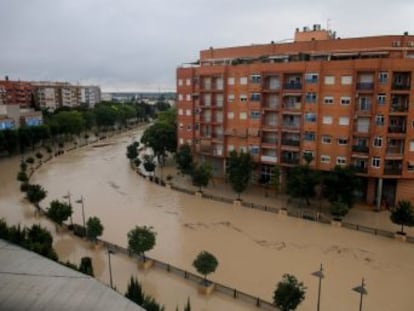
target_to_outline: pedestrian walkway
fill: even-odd
[[[278,209],[285,208],[292,212],[303,211],[310,211],[319,212],[326,217],[330,219],[329,206],[329,202],[315,200],[311,200],[311,205],[308,207],[303,201],[290,199],[287,195],[280,193],[276,193],[271,189],[267,189],[263,186],[255,185],[250,185],[246,191],[241,194],[241,200],[244,202],[252,203]],[[383,230],[393,232],[399,231],[400,227],[391,222],[389,211],[383,210],[378,212],[374,211],[374,207],[361,203],[357,203],[344,218],[342,221],[356,225],[369,227],[373,229]],[[175,163],[173,159],[169,159],[163,169],[163,173],[164,180],[168,175],[172,176],[171,184],[177,187],[190,190],[195,192],[199,189],[191,184],[191,177],[181,175],[175,167]],[[207,187],[202,189],[204,195],[226,198],[233,200],[237,200],[237,194],[232,190],[230,185],[221,179],[213,179]],[[405,227],[404,230],[408,236],[414,236],[414,228]],[[157,173],[159,177],[160,172]]]

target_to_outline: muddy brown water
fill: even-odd
[[[113,139],[110,144],[98,148],[88,147],[67,154],[44,165],[35,174],[32,181],[43,185],[48,191],[48,198],[41,204],[46,207],[52,199],[61,199],[69,190],[72,195],[72,202],[84,196],[86,217],[99,216],[105,227],[103,239],[123,246],[127,244],[126,233],[136,225],[150,225],[157,233],[157,243],[149,255],[192,272],[196,272],[191,263],[200,250],[208,250],[218,258],[219,266],[211,278],[216,281],[271,301],[274,288],[284,273],[292,273],[307,286],[306,299],[297,310],[316,310],[318,279],[311,275],[323,262],[326,276],[322,284],[321,310],[357,310],[360,296],[351,289],[360,284],[362,276],[366,280],[368,296],[364,297],[364,310],[414,310],[411,293],[414,282],[414,245],[400,243],[394,240],[292,218],[205,200],[166,189],[145,181],[130,169],[125,156],[126,145],[139,136],[138,132]],[[73,237],[66,233],[56,233],[54,225],[43,218],[35,217],[32,207],[24,200],[15,178],[18,167],[19,158],[0,160],[0,217],[4,217],[8,222],[25,224],[38,223],[48,227],[55,235],[55,246],[61,259],[79,263],[81,256],[92,256],[96,277],[108,284],[107,254],[102,249],[94,250],[89,243]],[[195,285],[156,269],[145,272],[138,271],[135,262],[116,253],[111,257],[115,286],[123,293],[130,275],[137,275],[144,285],[144,290],[153,295],[171,311],[178,305],[182,308],[189,295],[194,310],[258,310],[253,306],[246,305],[226,296],[216,294],[206,298],[198,295]],[[73,203],[75,211],[73,221],[81,224],[81,205]]]

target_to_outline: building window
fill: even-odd
[[[235,83],[235,78],[233,77],[229,77],[227,81],[228,85],[234,85]]]
[[[377,168],[379,168],[381,164],[381,159],[378,157],[374,157],[373,156],[372,161],[371,163],[372,167]]]
[[[178,80],[178,85],[181,86],[183,85],[183,80],[181,79]]]
[[[336,159],[336,165],[340,165],[341,166],[346,165],[346,157],[340,156],[339,155]]]
[[[247,80],[248,82],[247,77],[240,77],[240,81],[239,79],[240,83],[240,85],[247,85]]]
[[[388,72],[380,72],[378,75],[378,82],[382,84],[383,84],[387,83],[388,77]]]
[[[191,79],[186,79],[186,84],[187,86],[191,86]]]
[[[414,140],[411,140],[409,144],[409,148],[410,152],[414,152]]]
[[[375,138],[374,136],[373,142],[373,146],[378,148],[382,147],[383,138],[380,136],[376,136]]]
[[[187,140],[187,144],[191,146],[192,145],[192,141],[193,140],[189,139]]]
[[[332,140],[332,137],[329,135],[322,135],[321,140],[323,144],[331,144]]]
[[[345,75],[341,77],[341,84],[344,85],[351,85],[352,83],[352,76],[348,75]]]
[[[313,92],[308,92],[307,94],[306,92],[305,98],[305,102],[308,103],[315,103],[317,100],[317,94]]]
[[[184,126],[183,123],[179,123],[179,129],[183,129]]]
[[[192,125],[190,124],[188,125],[187,126],[187,131],[191,131],[192,129]]]
[[[323,116],[323,118],[322,123],[325,124],[332,124],[333,120],[332,116]]]
[[[235,98],[235,95],[233,94],[228,94],[228,98],[227,96],[228,102],[232,103],[230,102],[234,102]]]
[[[318,81],[318,73],[305,73],[305,77],[304,75],[305,81],[307,83],[317,83]]]
[[[178,109],[178,115],[183,115],[183,109],[179,108],[181,109]]]
[[[316,122],[316,114],[314,113],[305,113],[304,118],[306,123],[307,122]]]
[[[384,126],[384,124],[385,120],[384,115],[376,115],[375,118],[375,122],[377,126]]]
[[[261,82],[261,78],[260,74],[254,74],[250,75],[250,83],[254,83],[257,84]]]
[[[228,120],[229,119],[233,119],[234,117],[234,112],[228,112],[227,115]]]
[[[341,105],[350,105],[351,101],[351,98],[348,96],[342,96],[340,100]]]
[[[247,152],[247,147],[245,146],[239,146],[239,152]]]
[[[407,166],[407,171],[412,172],[414,171],[414,162],[408,161]]]
[[[325,96],[324,99],[324,104],[333,104],[334,102],[334,97],[332,96]]]
[[[184,139],[183,138],[179,138],[179,143],[180,145],[184,144]]]
[[[227,145],[227,148],[228,152],[232,152],[231,151],[235,150],[235,149],[234,145]]]
[[[339,117],[339,121],[338,124],[344,126],[348,126],[350,122],[349,117]]]
[[[311,150],[306,150],[304,151],[303,152],[303,156],[305,157],[309,155],[310,157],[311,155],[311,159],[314,159],[315,152]]]
[[[240,102],[247,102],[247,95],[243,94],[241,94],[239,98],[240,98]]]
[[[192,115],[191,109],[186,109],[186,116],[191,116],[191,113]]]
[[[242,120],[246,120],[247,118],[247,113],[245,112],[240,112],[239,115],[239,119]]]
[[[178,100],[181,101],[183,100],[183,94],[178,94]]]
[[[191,101],[191,94],[186,94],[186,101]]]
[[[307,131],[305,132],[304,133],[304,140],[307,141],[315,141],[315,132],[311,132]]]
[[[250,96],[250,101],[260,101],[260,93],[251,93]]]
[[[261,114],[260,113],[259,111],[251,111],[250,114],[250,119],[255,119],[255,120],[259,119]]]
[[[334,85],[335,83],[335,76],[328,75],[330,76],[326,76],[325,75],[324,80],[325,85]]]
[[[250,145],[249,148],[249,152],[254,155],[258,154],[259,152],[259,148],[260,150],[259,146],[255,145]]]
[[[346,138],[338,138],[337,141],[338,145],[347,145],[348,143],[348,139]]]
[[[386,95],[384,94],[378,94],[377,96],[377,100],[378,104],[383,105],[386,103]]]
[[[330,163],[330,156],[328,155],[321,155],[320,158],[320,162],[323,163]]]

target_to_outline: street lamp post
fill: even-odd
[[[114,254],[114,251],[108,248],[107,253],[108,251],[108,257],[109,273],[110,282],[110,286],[113,290],[113,282],[112,275],[111,260],[111,256],[109,255]]]
[[[365,285],[366,285],[363,277],[362,280],[361,285],[354,288],[352,290],[360,294],[360,298],[359,311],[362,311],[362,307],[363,297],[365,295],[367,295],[367,290],[365,289]]]
[[[63,198],[68,200],[68,203],[70,207],[71,205],[71,194],[69,190],[66,195],[63,196]],[[73,219],[71,214],[70,216],[70,221],[73,228]]]
[[[86,236],[86,224],[85,220],[84,203],[84,199],[82,195],[81,194],[81,198],[80,199],[76,201],[76,203],[80,203],[82,208],[82,217],[84,232],[84,236]]]
[[[323,267],[321,263],[320,268],[321,269],[317,271],[312,273],[312,275],[317,277],[319,278],[318,291],[317,309],[317,311],[321,310],[320,309],[320,305],[321,291],[321,286],[322,280],[324,277],[323,271]]]

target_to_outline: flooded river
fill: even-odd
[[[316,304],[318,279],[311,275],[323,262],[326,277],[323,281],[322,290],[321,310],[357,310],[360,296],[351,289],[360,284],[362,276],[366,280],[368,295],[364,300],[364,310],[387,310],[410,311],[414,309],[410,293],[414,284],[414,246],[389,239],[306,221],[206,200],[176,192],[145,181],[130,169],[125,154],[126,146],[134,139],[134,135],[125,135],[113,140],[113,144],[98,148],[89,147],[72,152],[50,162],[35,173],[32,181],[43,185],[48,191],[48,197],[41,205],[46,206],[52,199],[61,199],[70,190],[73,202],[82,195],[85,199],[85,217],[98,216],[104,224],[104,239],[123,246],[127,245],[127,232],[136,225],[150,225],[157,233],[157,244],[148,255],[196,273],[191,264],[196,255],[202,250],[207,250],[215,255],[220,263],[211,279],[271,301],[275,286],[284,273],[292,273],[308,287],[305,301],[299,306],[298,310],[316,310]],[[141,273],[128,258],[115,254],[111,256],[115,286],[123,293],[131,274],[137,275],[143,283],[145,291],[152,294],[170,310],[175,310],[176,305],[183,306],[189,295],[194,310],[258,310],[253,306],[248,306],[227,297],[215,294],[208,298],[199,296],[194,285],[164,272],[153,270]],[[10,223],[41,223],[55,232],[54,226],[44,219],[34,217],[33,209],[23,200],[15,179],[19,158],[0,160],[0,217],[4,217]],[[56,234],[55,246],[61,259],[79,263],[81,256],[92,256],[96,276],[108,284],[107,254],[102,250],[93,251],[88,243],[67,234]],[[74,222],[81,223],[81,205],[74,203]]]

